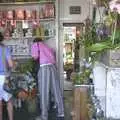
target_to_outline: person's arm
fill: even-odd
[[[12,68],[14,67],[14,65],[11,54],[9,49],[7,47],[6,52],[6,57],[9,67]]]

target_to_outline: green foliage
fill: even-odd
[[[74,81],[74,84],[88,84],[89,74],[90,76],[91,70],[89,69],[85,69],[81,72],[83,73],[76,73],[74,76],[72,80]]]
[[[30,59],[29,59],[25,62],[20,65],[19,68],[19,72],[22,73],[27,73],[29,70],[30,73],[34,73],[35,62],[34,61],[31,57]]]
[[[111,43],[110,41],[105,41],[107,42],[102,42],[93,44],[89,47],[86,49],[90,52],[101,52],[106,49],[111,49],[112,48]]]
[[[90,59],[91,57],[91,61],[93,65],[95,61],[98,60],[99,56],[105,51],[109,49],[116,49],[120,48],[120,28],[116,25],[120,24],[120,16],[119,14],[115,12],[112,12],[109,10],[108,3],[110,1],[106,0],[102,0],[105,6],[108,11],[105,18],[102,20],[100,20],[104,23],[95,23],[96,13],[94,10],[93,15],[93,20],[88,25],[86,22],[85,31],[81,37],[80,35],[79,41],[81,42],[79,42],[81,46],[83,45],[85,49],[85,55],[87,61],[89,57]],[[85,69],[81,71],[81,73],[76,75],[74,80],[75,84],[86,84],[88,79],[91,72],[90,68],[88,74],[86,74],[87,68],[85,68]],[[104,31],[104,25],[106,28]],[[99,30],[99,26],[101,27]],[[109,29],[107,30],[109,31],[105,31],[105,30]]]

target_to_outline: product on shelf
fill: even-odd
[[[2,12],[2,19],[6,19],[6,12],[8,11],[5,10],[3,11]]]
[[[55,12],[54,9],[54,4],[45,4],[41,6],[39,12],[39,17],[40,19],[49,18],[53,18],[55,16],[54,13]]]
[[[50,4],[50,15],[51,17],[55,17],[55,11],[54,4]]]
[[[54,22],[52,22],[50,21],[54,19],[49,19],[55,17],[55,11],[54,7],[55,7],[53,3],[48,2],[40,4],[39,5],[35,3],[36,4],[36,8],[34,5],[34,4],[27,5],[25,4],[19,5],[17,4],[18,7],[17,8],[15,3],[15,6],[13,3],[13,7],[9,6],[9,4],[5,5],[5,8],[1,8],[0,13],[0,29],[4,29],[2,30],[6,32],[4,33],[6,37],[4,38],[9,38],[11,37],[16,39],[17,40],[20,36],[20,38],[25,37],[38,37],[36,36],[43,38],[41,39],[46,39],[48,37],[53,36],[55,35],[54,28]],[[24,1],[27,2],[28,0]]]
[[[24,11],[25,13],[25,19],[28,20],[32,18],[32,15],[30,10],[26,10]]]
[[[45,34],[44,27],[43,25],[40,25],[39,29],[40,33],[40,35],[43,39],[43,36],[45,36],[44,32]]]
[[[15,10],[16,14],[16,19],[19,20],[24,20],[24,10],[22,9],[17,9],[19,10]]]
[[[16,21],[14,20],[9,21],[11,22],[11,25],[14,29],[16,26]]]
[[[8,10],[7,13],[7,19],[9,20],[13,20],[14,19],[14,15],[13,10]]]
[[[25,37],[32,37],[32,29],[28,29],[25,35]]]
[[[6,21],[6,19],[2,19],[1,22],[1,26],[4,27],[5,27]]]
[[[44,8],[45,7],[41,6],[39,12],[39,18],[42,19],[44,18]]]
[[[49,18],[50,16],[50,18],[53,17],[54,17],[54,5],[52,4],[46,4],[45,7],[45,17]]]
[[[32,10],[32,15],[31,13],[32,19],[37,19],[37,10]]]
[[[4,33],[4,35],[5,39],[9,39],[10,37],[10,33],[9,29],[6,29]]]
[[[2,11],[0,11],[0,19],[2,19]]]

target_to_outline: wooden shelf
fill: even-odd
[[[40,22],[53,21],[55,20],[55,16],[54,18],[45,18],[41,19],[40,17],[40,19],[36,19],[26,20],[15,20],[14,18],[14,21],[19,21],[17,22],[22,21],[20,22],[25,21],[30,21],[30,22],[39,20]],[[6,20],[8,22],[13,20]]]
[[[41,1],[37,2],[17,2],[5,3],[0,3],[0,5],[13,5],[11,6],[16,5],[27,5],[40,4],[44,4],[51,3],[55,3],[55,1]]]
[[[36,21],[44,25],[41,27],[44,27],[46,30],[49,27],[51,30],[53,30],[55,29],[55,33],[52,36],[52,31],[51,32],[50,30],[51,35],[45,36],[44,35],[48,35],[47,34],[43,34],[43,35],[44,36],[33,36],[36,35],[32,33],[32,35],[27,37],[26,35],[25,38],[23,33],[20,37],[20,34],[17,38],[15,35],[15,37],[11,35],[12,36],[8,38],[6,37],[4,41],[7,46],[11,48],[11,49],[15,47],[15,51],[11,51],[13,52],[11,53],[13,57],[13,59],[24,59],[28,58],[28,59],[32,57],[29,54],[28,48],[30,47],[32,42],[33,42],[34,38],[39,37],[40,37],[44,40],[46,40],[56,37],[56,33],[55,23],[57,22],[56,20],[57,18],[55,12],[56,14],[55,6],[56,8],[56,1],[52,1],[42,0],[44,1],[34,2],[18,2],[4,3],[0,3],[0,8],[2,11],[11,10],[16,10],[18,8],[26,10],[28,9],[33,10],[35,9],[37,11],[36,14],[36,19],[29,19],[23,20],[25,19],[21,20],[17,19],[16,17],[12,19],[16,22],[16,24],[18,24],[17,28],[22,26],[21,25],[20,23],[20,25],[17,23],[27,22],[28,22],[29,25],[30,23],[30,29],[31,27],[31,23],[34,21]],[[45,5],[46,4],[53,4],[54,10],[54,14],[53,14],[54,16],[51,15],[51,17],[47,16],[49,17],[43,18],[41,20],[40,16],[40,12],[39,14],[40,8],[41,7]],[[8,20],[6,17],[6,24],[5,28],[6,28],[9,22],[13,20]],[[25,50],[22,50],[24,46],[24,42],[25,44]],[[20,49],[21,50],[16,50],[16,49]],[[25,54],[24,51],[27,51]],[[20,41],[21,39],[22,41],[22,42]],[[47,25],[48,23],[48,26]]]
[[[22,39],[26,39],[39,37],[44,38],[52,38],[56,36],[54,35],[50,36],[37,36],[25,37],[17,37],[13,38],[15,37],[10,37],[9,40],[11,40]],[[5,40],[6,40],[6,39],[5,38]]]

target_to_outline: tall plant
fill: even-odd
[[[96,12],[94,11],[97,9],[94,9],[93,14],[93,19],[91,23],[90,25],[89,23],[89,29],[86,30],[84,36],[83,35],[84,41],[84,45],[86,49],[87,56],[93,55],[93,54],[90,54],[94,52],[94,54],[95,55],[99,55],[97,54],[100,53],[107,49],[114,49],[119,48],[120,44],[120,28],[119,24],[120,18],[120,3],[117,2],[117,0],[114,0],[110,2],[106,0],[101,0],[103,1],[106,12],[106,14],[103,20],[100,20],[104,22],[101,24],[97,24],[95,21]],[[88,26],[87,27],[88,29]]]

